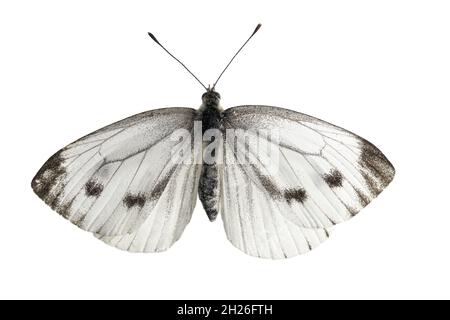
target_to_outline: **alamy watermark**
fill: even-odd
[[[188,164],[199,164],[203,163],[208,164],[221,164],[225,162],[229,165],[235,165],[246,166],[251,165],[264,166],[268,171],[277,170],[280,156],[280,151],[279,147],[280,143],[278,130],[254,130],[232,129],[228,128],[223,130],[213,129],[203,130],[201,121],[195,121],[192,132],[186,129],[178,129],[173,132],[170,137],[171,141],[175,142],[173,147],[171,156],[173,162]]]

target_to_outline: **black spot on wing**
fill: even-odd
[[[31,185],[35,193],[49,205],[53,208],[57,205],[57,199],[50,194],[55,185],[59,182],[61,178],[65,175],[66,171],[62,164],[64,160],[61,155],[61,154],[64,149],[59,151],[49,158],[43,166],[42,166],[33,179]]]
[[[170,170],[154,187],[150,195],[150,199],[151,201],[159,199],[164,191],[177,166],[175,164]]]
[[[307,194],[305,190],[301,187],[294,188],[290,188],[283,191],[281,191],[275,183],[270,177],[271,176],[264,175],[256,168],[258,167],[253,166],[253,169],[262,185],[264,188],[270,195],[273,199],[278,200],[284,198],[290,205],[292,201],[296,201],[302,204],[307,198]]]
[[[275,183],[274,183],[270,177],[271,176],[263,175],[256,166],[252,166],[254,171],[256,174],[260,182],[264,188],[270,195],[273,199],[279,199],[282,197],[282,193]]]
[[[304,200],[305,202],[307,198],[307,194],[306,192],[303,188],[299,187],[297,188],[290,188],[285,190],[284,193],[284,197],[290,205],[292,201],[296,201],[300,203],[304,203]]]
[[[129,209],[130,209],[136,206],[140,208],[141,208],[145,205],[146,199],[144,195],[140,193],[135,195],[131,194],[127,194],[123,200],[124,205]]]
[[[85,186],[85,192],[87,196],[94,197],[99,197],[103,190],[104,186],[96,181],[91,180],[87,182]]]
[[[323,178],[324,180],[330,188],[341,187],[342,187],[342,174],[338,171],[339,170],[333,169],[328,173],[323,175]]]

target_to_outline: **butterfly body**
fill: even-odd
[[[214,221],[219,213],[220,198],[219,189],[219,166],[220,164],[215,153],[218,149],[214,149],[210,159],[212,160],[207,163],[203,160],[198,192],[199,193],[199,197],[210,221]],[[223,109],[220,106],[220,94],[213,90],[209,90],[202,95],[202,105],[199,111],[201,115],[202,123],[202,132],[203,136],[208,130],[214,130],[222,136],[222,126],[221,122]],[[208,141],[204,141],[204,147],[207,147]],[[217,135],[212,139],[217,138]]]

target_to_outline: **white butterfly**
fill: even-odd
[[[179,239],[190,219],[196,203],[197,193],[211,221],[221,214],[227,237],[235,247],[252,256],[275,259],[290,257],[310,251],[328,238],[330,228],[353,217],[373,199],[392,181],[395,172],[393,166],[373,144],[346,130],[310,116],[289,110],[270,106],[240,106],[222,110],[219,104],[220,96],[214,89],[223,72],[212,87],[205,90],[200,109],[180,108],[158,109],[135,115],[94,132],[70,144],[53,155],[42,167],[32,181],[32,188],[41,199],[65,218],[108,244],[124,250],[139,252],[156,252],[166,250]],[[259,148],[256,144],[230,138],[227,131],[244,132],[250,138],[259,131],[277,131],[278,137],[276,143],[267,137],[261,139],[271,148]],[[215,130],[222,136],[212,139],[215,146],[212,154],[205,140],[208,130]],[[277,170],[269,170],[267,159],[273,159],[267,150],[277,150]],[[196,126],[200,122],[203,139],[195,139]],[[174,139],[174,133],[181,130],[186,134],[183,139]],[[260,27],[259,24],[224,70]],[[212,161],[205,161],[206,153],[214,156]],[[244,150],[247,162],[239,161]],[[168,52],[151,34],[153,40]]]

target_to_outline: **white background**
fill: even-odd
[[[203,298],[266,299],[335,298],[450,298],[449,210],[450,184],[449,152],[450,64],[450,5],[447,1],[151,1],[2,1],[0,5],[0,69],[1,143],[0,298]],[[218,87],[224,107],[245,104],[266,104],[286,107],[319,117],[355,132],[376,144],[397,168],[397,174],[391,185],[356,218],[338,227],[331,239],[309,254],[282,261],[274,261],[252,258],[235,249],[226,239],[221,222],[210,223],[199,203],[183,236],[168,252],[157,254],[129,254],[107,246],[69,223],[48,208],[30,189],[31,178],[51,154],[78,137],[127,116],[150,109],[169,106],[198,107],[203,90],[198,83],[148,38],[147,31],[152,31],[205,82],[212,83],[228,60],[259,21],[264,25],[223,77]]]

